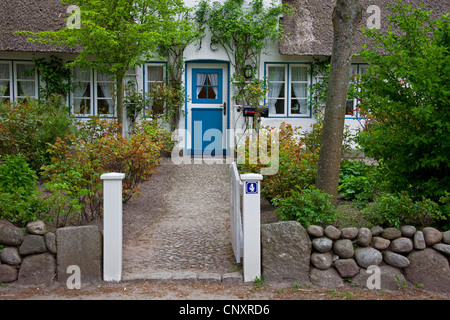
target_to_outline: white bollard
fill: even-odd
[[[260,182],[263,178],[261,174],[242,174],[240,177],[243,184],[243,248],[243,260],[244,282],[250,282],[254,281],[261,276],[261,257],[260,226]]]
[[[101,175],[103,181],[103,206],[104,210],[103,215],[103,277],[104,281],[121,281],[122,271],[122,181],[126,175],[122,173],[109,173]]]

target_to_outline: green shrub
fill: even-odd
[[[421,227],[428,226],[432,224],[438,224],[444,222],[447,218],[440,208],[439,204],[427,198],[422,198],[419,200],[415,200],[405,192],[398,194],[382,194],[375,199],[374,203],[361,210],[362,214],[366,217],[367,220],[376,225],[380,225],[384,227],[398,227],[409,224]]]
[[[377,166],[367,165],[361,161],[353,161],[345,160],[341,165],[339,183],[339,196],[342,196],[346,200],[356,200],[363,203],[373,200],[375,196],[380,190],[381,183],[377,182]]]
[[[293,190],[299,187],[303,188],[314,184],[317,168],[319,154],[319,150],[305,147],[302,138],[301,127],[293,127],[290,124],[282,123],[279,129],[267,127],[263,128],[269,132],[267,144],[269,153],[273,152],[270,139],[272,130],[278,130],[278,171],[272,175],[265,175],[261,185],[261,193],[266,199],[271,200],[276,197],[285,197]],[[257,164],[251,164],[249,160],[249,144],[255,145],[258,150],[259,142],[259,138],[252,141],[247,140],[245,154],[245,163],[239,165],[241,170],[244,171],[260,173],[264,165],[260,163],[262,162],[259,154],[257,158]]]
[[[8,155],[2,159],[0,167],[0,197],[2,200],[2,204],[0,208],[0,218],[5,219],[19,226],[25,226],[28,222],[36,220],[46,210],[36,188],[37,177],[35,172],[31,169],[23,156],[21,154],[13,156]]]
[[[281,219],[286,221],[293,220],[297,221],[305,227],[312,225],[326,225],[334,223],[336,220],[336,210],[334,205],[332,204],[330,196],[317,188],[311,186],[308,188],[292,190],[290,195],[284,199],[279,197],[273,199],[272,202],[276,208],[275,211]]]
[[[364,48],[360,53],[361,57],[370,64],[371,68],[361,79],[360,106],[362,114],[366,115],[366,129],[359,134],[359,143],[367,155],[377,160],[382,166],[385,178],[392,193],[406,192],[417,197],[425,196],[436,202],[450,187],[450,109],[450,56],[449,52],[450,22],[448,15],[440,18],[433,18],[432,12],[424,10],[423,6],[415,8],[399,1],[388,7],[393,13],[387,17],[388,31],[368,28],[365,33],[373,43],[373,49]]]
[[[70,135],[64,140],[58,138],[54,144],[49,145],[48,151],[52,158],[51,164],[43,167],[43,176],[47,179],[45,185],[52,194],[47,200],[48,204],[56,218],[55,225],[59,226],[64,224],[73,217],[77,222],[94,220],[102,216],[102,182],[100,178],[101,174],[109,172],[120,172],[126,175],[122,182],[123,188],[122,196],[124,202],[140,194],[138,185],[142,182],[148,180],[156,171],[159,161],[161,142],[155,142],[155,138],[142,131],[136,131],[128,138],[123,138],[119,132],[119,127],[115,122],[108,123],[97,118],[90,121],[90,124],[86,124],[87,131],[92,133],[91,140],[78,139],[75,135]],[[64,196],[64,201],[60,200]]]
[[[74,133],[76,129],[72,117],[69,116],[68,109],[61,104],[61,100],[55,98],[41,103],[34,101],[24,103],[0,104],[0,156],[22,154],[32,169],[39,173],[41,166],[50,163],[50,158],[46,151],[48,143],[54,143],[57,137],[64,138],[67,133]]]

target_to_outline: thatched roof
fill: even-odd
[[[20,30],[35,32],[53,30],[59,30],[65,27],[66,24],[65,19],[69,16],[67,13],[67,5],[63,5],[60,0],[0,0],[0,51],[46,52],[75,52],[75,49],[57,50],[47,45],[43,45],[35,43],[28,43],[25,36],[18,36],[13,33]]]
[[[335,0],[282,0],[296,9],[293,15],[282,17],[282,22],[285,28],[283,39],[279,43],[279,48],[280,54],[289,55],[313,55],[330,56],[332,51],[333,35],[332,16]],[[362,37],[362,30],[367,24],[367,20],[373,14],[365,12],[370,5],[377,5],[381,10],[381,25],[382,29],[387,28],[387,21],[386,16],[392,13],[386,7],[394,3],[392,0],[360,0],[364,9],[363,16],[359,29],[358,34],[354,42],[354,51],[358,52],[367,40]],[[420,3],[424,4],[427,10],[434,9],[433,14],[439,17],[449,12],[450,8],[450,0],[404,0],[404,3],[412,4],[418,7]]]

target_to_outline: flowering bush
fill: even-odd
[[[96,132],[98,137],[89,141],[78,138],[74,135],[67,135],[65,140],[58,138],[54,144],[49,145],[49,152],[51,156],[51,164],[43,167],[43,174],[47,179],[45,186],[53,192],[54,198],[50,202],[55,214],[64,217],[61,221],[66,222],[69,216],[88,221],[101,217],[102,209],[102,183],[100,179],[101,174],[109,172],[117,172],[126,173],[123,182],[123,202],[127,201],[132,197],[140,195],[138,185],[142,182],[148,180],[156,172],[156,168],[159,164],[159,159],[161,143],[156,141],[142,131],[137,131],[128,138],[122,137],[116,123],[106,123],[107,120],[93,119],[88,127],[88,132]],[[63,195],[67,198],[65,202],[71,205],[61,209],[57,200],[57,195]]]

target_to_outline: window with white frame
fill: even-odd
[[[87,70],[74,66],[72,74],[72,80],[74,87],[71,96],[72,111],[75,116],[82,117],[97,115],[97,114],[104,117],[114,117],[115,105],[113,95],[116,84],[113,76],[105,72],[101,72],[94,70]]]
[[[310,85],[309,67],[307,64],[293,63],[286,63],[284,64],[268,64],[266,71],[267,78],[269,85],[269,89],[267,97],[267,104],[269,108],[269,116],[280,117],[309,117],[311,113],[310,102],[309,83]]]
[[[12,100],[11,81],[11,63],[5,62],[0,62],[0,103],[8,102]]]
[[[358,81],[358,76],[360,76],[366,73],[369,66],[370,65],[364,64],[354,64],[351,66],[350,75],[350,85],[355,85]],[[359,104],[358,98],[354,97],[353,99],[349,99],[347,100],[346,111],[346,117],[349,118],[353,118],[358,117],[357,105]]]
[[[15,63],[15,76],[16,74],[15,83],[15,93],[16,101],[23,101],[29,99],[37,99],[38,95],[37,88],[38,88],[37,79],[37,73],[32,63],[22,62],[18,63]]]
[[[96,78],[96,101],[97,113],[102,116],[107,116],[111,117],[114,116],[115,106],[113,95],[116,83],[113,76],[111,74],[104,72],[95,72]]]
[[[155,64],[151,63],[153,64],[147,64],[146,67],[146,71],[145,90],[147,93],[147,97],[149,100],[149,106],[150,110],[153,103],[151,95],[152,90],[157,87],[163,85],[165,85],[166,81],[165,72],[165,64]]]
[[[72,92],[72,101],[73,113],[77,116],[86,116],[93,115],[93,108],[91,100],[92,94],[91,86],[92,78],[92,72],[89,70],[84,70],[78,67],[73,67],[73,79],[74,88]]]

